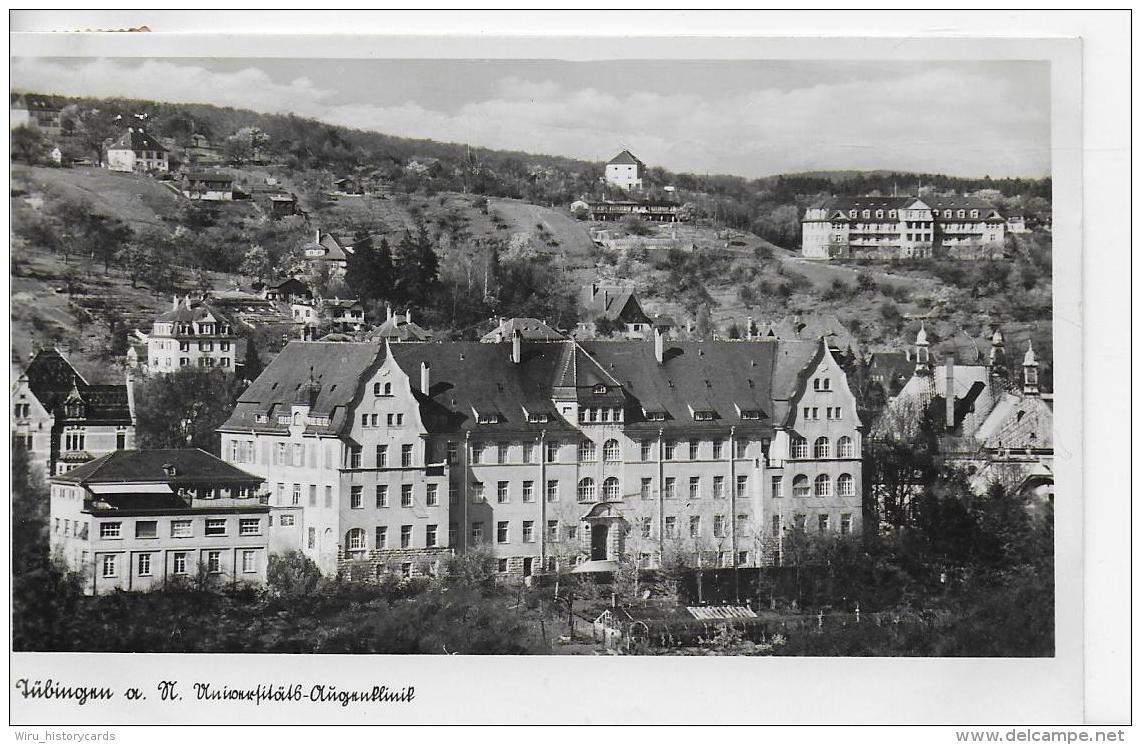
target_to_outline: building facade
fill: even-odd
[[[10,101],[10,129],[14,129],[20,126],[27,126],[35,128],[50,137],[58,137],[62,131],[60,103],[50,97],[33,94],[11,94]]]
[[[934,256],[947,256],[953,258],[1002,258],[1006,222],[991,204],[972,197],[870,197],[835,197],[807,209],[802,220],[802,256],[815,259],[850,258],[928,258]]]
[[[447,553],[489,548],[501,571],[525,575],[632,556],[651,568],[676,551],[706,566],[755,566],[779,560],[782,535],[795,528],[837,535],[860,530],[860,423],[843,374],[825,345],[818,342],[667,342],[660,334],[651,341],[591,342],[524,342],[518,333],[509,341],[386,344],[291,342],[243,394],[230,420],[221,429],[224,458],[266,479],[275,518],[270,545],[275,550],[301,549],[325,572],[345,571],[364,576],[433,572]]]
[[[626,190],[643,188],[643,182],[646,166],[628,150],[624,150],[606,163],[604,179],[606,183]]]
[[[29,462],[46,476],[63,473],[104,454],[134,447],[135,430],[134,387],[129,371],[124,385],[90,384],[59,349],[45,349],[39,351],[14,383],[11,396],[13,444],[28,451]]]
[[[191,171],[185,174],[180,189],[188,199],[204,201],[229,201],[233,199],[233,177],[227,174],[212,172]]]
[[[239,354],[240,339],[228,317],[207,303],[195,303],[187,296],[183,298],[174,298],[170,310],[156,317],[150,333],[146,335],[147,347],[147,371],[151,373],[171,373],[184,368],[220,369],[233,373],[243,359]]]
[[[168,153],[165,147],[155,138],[140,128],[129,128],[122,136],[106,149],[106,167],[111,170],[125,172],[147,172],[152,171],[165,172],[169,171]]]
[[[51,479],[50,544],[53,555],[61,557],[69,569],[82,575],[86,594],[103,594],[116,590],[143,591],[160,587],[173,580],[265,583],[268,560],[269,510],[259,492],[262,480],[196,448],[140,451],[129,450],[112,453]]]

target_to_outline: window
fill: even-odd
[[[579,444],[578,455],[578,460],[580,461],[587,462],[596,460],[596,447],[594,441],[585,441]]]
[[[333,500],[333,491],[332,486],[326,484],[324,491],[324,503],[325,508],[331,508]]]
[[[438,506],[439,502],[439,485],[435,483],[427,484],[426,499],[427,506]]]
[[[670,538],[675,537],[676,529],[676,517],[672,516],[667,516],[664,520],[665,537]]]
[[[819,459],[825,459],[830,457],[831,448],[828,438],[824,437],[820,437],[815,440],[813,450],[814,458]]]
[[[315,547],[316,537],[316,533],[315,528],[309,527],[307,531],[307,548],[312,549]]]
[[[117,576],[117,556],[113,555],[104,555],[102,558],[102,571],[101,573],[104,578],[112,578]]]
[[[595,499],[595,483],[593,479],[589,477],[585,477],[578,482],[577,493],[577,501],[582,502],[593,502]]]
[[[838,458],[854,458],[854,447],[852,438],[847,436],[842,436],[838,442]]]
[[[349,453],[349,468],[354,469],[359,469],[362,467],[361,462],[362,449],[358,446],[350,446]]]
[[[496,537],[497,543],[504,544],[509,542],[509,521],[498,521],[497,526]]]
[[[688,456],[690,460],[697,460],[699,455],[699,440],[691,439],[688,444]]]
[[[116,433],[116,449],[121,450],[125,449],[126,445],[126,433],[121,431]]]
[[[530,543],[534,542],[534,521],[530,520],[524,520],[522,526],[522,539],[524,543]]]
[[[604,443],[603,452],[603,459],[607,462],[617,462],[621,460],[621,448],[619,442],[615,439],[609,439]]]
[[[387,454],[388,450],[387,445],[376,445],[376,468],[384,468],[388,466]]]
[[[413,506],[413,484],[401,484],[401,507],[406,508]]]
[[[824,474],[819,474],[814,481],[814,492],[816,497],[826,497],[831,496],[831,481],[828,475]]]
[[[497,453],[497,464],[506,464],[508,461],[509,447],[507,443],[501,442],[496,445]]]
[[[446,456],[448,464],[456,464],[458,461],[458,446],[456,442],[447,442]]]
[[[798,437],[793,438],[791,451],[793,459],[806,459],[808,456],[808,443],[806,438]]]
[[[226,535],[226,521],[223,517],[218,519],[206,519],[205,524],[205,536],[222,536]]]
[[[301,491],[301,484],[295,482],[292,486],[291,504],[294,506],[298,506],[300,503]]]
[[[497,481],[497,503],[508,503],[510,498],[509,491],[509,482],[505,481]]]
[[[718,460],[722,459],[723,455],[723,451],[724,441],[720,440],[713,440],[713,459]]]
[[[375,500],[376,508],[386,508],[389,506],[388,495],[388,485],[377,485],[375,489]]]
[[[375,548],[379,550],[387,548],[387,526],[377,526],[375,529]]]
[[[567,526],[565,530],[566,538],[569,540],[575,540],[577,537],[577,526]]]
[[[259,518],[243,518],[239,520],[239,535],[244,536],[255,536],[261,534],[261,524]]]
[[[604,501],[616,501],[621,499],[621,493],[619,480],[615,477],[607,477],[603,483],[603,497]]]
[[[83,450],[85,446],[85,433],[81,430],[73,430],[65,433],[65,451],[76,451]]]
[[[152,572],[151,563],[151,554],[145,553],[138,555],[137,567],[139,576],[151,576]]]
[[[700,477],[689,477],[689,499],[695,500],[700,498]]]
[[[455,523],[450,523],[448,531],[448,545],[453,547],[457,545],[458,529]]]
[[[253,550],[242,550],[242,573],[254,573],[257,571],[256,562],[256,552]]]
[[[173,520],[171,523],[171,536],[177,538],[188,537],[192,536],[192,520]]]
[[[350,486],[350,509],[363,509],[363,487],[359,485]]]
[[[666,477],[664,487],[664,499],[672,499],[676,498],[676,477]]]
[[[640,441],[640,459],[644,462],[652,460],[652,447],[653,443],[650,441]]]
[[[471,444],[472,459],[472,463],[479,464],[483,461],[484,444],[479,442]]]
[[[549,502],[559,502],[559,480],[548,480],[546,486],[546,501]]]
[[[410,468],[413,464],[413,446],[410,444],[406,444],[401,446],[401,466],[404,468]]]
[[[810,487],[808,477],[805,475],[799,475],[793,478],[793,497],[805,497],[810,496]]]
[[[665,460],[673,460],[676,447],[676,442],[672,441],[666,441],[664,447],[665,452],[664,457]]]
[[[183,575],[187,573],[187,553],[183,552],[176,552],[173,556],[173,573],[177,575]]]
[[[781,530],[781,515],[773,515],[771,519],[771,533],[773,537],[779,537]]]
[[[534,463],[534,444],[529,442],[522,445],[522,462],[527,463]]]
[[[509,568],[507,559],[497,559],[497,571],[500,573],[507,573]]]
[[[847,535],[851,533],[851,526],[852,518],[851,514],[846,513],[841,515],[840,520],[840,531],[841,535]]]
[[[725,526],[726,521],[724,515],[715,515],[713,519],[713,533],[715,537],[726,537],[727,532]]]
[[[308,499],[308,503],[310,507],[316,507],[317,501],[317,485],[310,483],[308,491],[309,492]]]
[[[546,460],[550,463],[558,462],[559,455],[560,443],[553,440],[546,443]]]
[[[104,522],[100,524],[100,539],[116,539],[121,538],[121,522]]]
[[[408,548],[411,546],[413,525],[401,525],[400,546],[402,548]]]
[[[281,515],[279,519],[279,523],[281,527],[291,527],[295,525],[295,516],[291,515]]]
[[[773,476],[771,480],[771,490],[773,498],[779,498],[783,497],[783,476]]]
[[[806,528],[806,515],[802,514],[795,514],[794,517],[794,528],[799,531],[804,531]]]
[[[640,484],[640,497],[644,500],[648,500],[652,498],[652,478],[642,477]]]
[[[829,515],[825,514],[819,514],[818,517],[818,533],[823,534],[827,532],[829,527]]]
[[[534,482],[530,480],[524,480],[522,487],[522,501],[526,503],[529,502],[534,502]]]
[[[724,480],[723,476],[718,475],[713,477],[713,499],[721,499],[725,497]]]
[[[212,550],[207,552],[207,571],[212,574],[217,574],[221,573],[221,551]]]
[[[411,572],[412,566],[411,562],[403,562],[401,565],[401,577],[404,579],[409,579],[411,576]]]
[[[853,477],[849,474],[840,474],[837,480],[837,492],[840,497],[850,497],[855,496],[855,486]]]
[[[736,450],[735,457],[738,459],[743,459],[747,457],[747,450],[749,443],[748,439],[740,438],[735,441],[735,446]]]
[[[736,475],[735,496],[739,499],[747,498],[748,486],[748,475]]]
[[[425,544],[427,548],[436,547],[437,543],[437,534],[438,526],[435,524],[430,524],[426,526],[425,539]]]
[[[151,520],[141,520],[136,522],[135,527],[135,538],[157,538],[157,521]]]

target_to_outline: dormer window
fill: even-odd
[[[706,410],[694,410],[693,415],[694,421],[710,421],[714,419],[716,415],[714,411],[710,410]]]
[[[607,391],[607,387],[603,384],[598,384],[593,387],[593,393],[598,394],[605,394]]]
[[[480,424],[496,424],[500,422],[500,417],[498,413],[483,413],[477,415],[477,422]]]
[[[961,209],[957,211],[956,216],[959,218],[964,218],[965,216],[965,210]]]
[[[549,415],[546,413],[532,413],[528,415],[528,423],[549,423]]]
[[[268,423],[268,414],[257,414],[255,417],[255,422],[261,424]]]
[[[894,219],[897,217],[897,211],[895,210],[890,210],[888,214],[889,218]]]
[[[871,211],[864,209],[862,215],[864,219],[869,219],[871,215]]]
[[[84,404],[80,402],[76,402],[74,403],[68,403],[65,407],[65,413],[68,418],[84,418],[85,409]]]
[[[970,217],[973,218],[978,218],[979,214],[978,210],[976,209],[970,211]]]
[[[646,411],[645,414],[647,421],[664,421],[666,418],[666,413],[663,411]]]
[[[882,219],[884,215],[884,212],[881,208],[880,210],[876,210],[876,218],[878,219]]]
[[[948,209],[944,211],[944,218],[951,218],[952,216],[952,211]]]
[[[751,409],[746,409],[741,411],[741,416],[739,417],[743,420],[761,420],[761,413],[759,410]]]

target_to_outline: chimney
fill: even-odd
[[[1026,354],[1023,361],[1023,392],[1025,396],[1035,396],[1039,395],[1038,379],[1038,364],[1035,353],[1032,346],[1032,341],[1028,340],[1028,346]]]
[[[746,338],[752,340],[754,333],[754,322],[752,316],[747,316]]]
[[[425,395],[429,395],[430,381],[430,367],[427,363],[422,361],[420,367],[420,386],[421,392]]]
[[[386,320],[391,321],[393,316],[392,307],[390,303],[386,303]]]
[[[125,371],[125,380],[129,415],[133,424],[135,420],[135,405],[134,384],[132,368],[128,366]]]
[[[521,361],[521,354],[522,334],[520,330],[514,329],[512,336],[512,360],[515,364],[519,364]]]
[[[658,364],[662,364],[664,360],[664,334],[661,328],[657,327],[654,327],[654,352],[655,358]]]
[[[945,364],[946,374],[945,408],[946,426],[946,430],[953,430],[955,426],[955,401],[954,378],[954,354],[950,351],[946,356],[946,360]]]
[[[412,324],[411,313],[411,309],[410,307],[406,309],[405,314],[405,322],[410,324],[411,322]]]
[[[179,304],[179,299],[177,295],[173,295],[172,298],[172,310],[178,310]]]

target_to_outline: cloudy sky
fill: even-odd
[[[268,112],[290,112],[332,123],[400,135],[603,161],[627,147],[647,163],[677,171],[727,173],[749,177],[823,169],[893,169],[975,176],[1046,176],[1050,168],[1049,64],[1038,62],[647,61],[441,60],[99,59],[14,58],[10,78],[13,90],[219,104]]]

